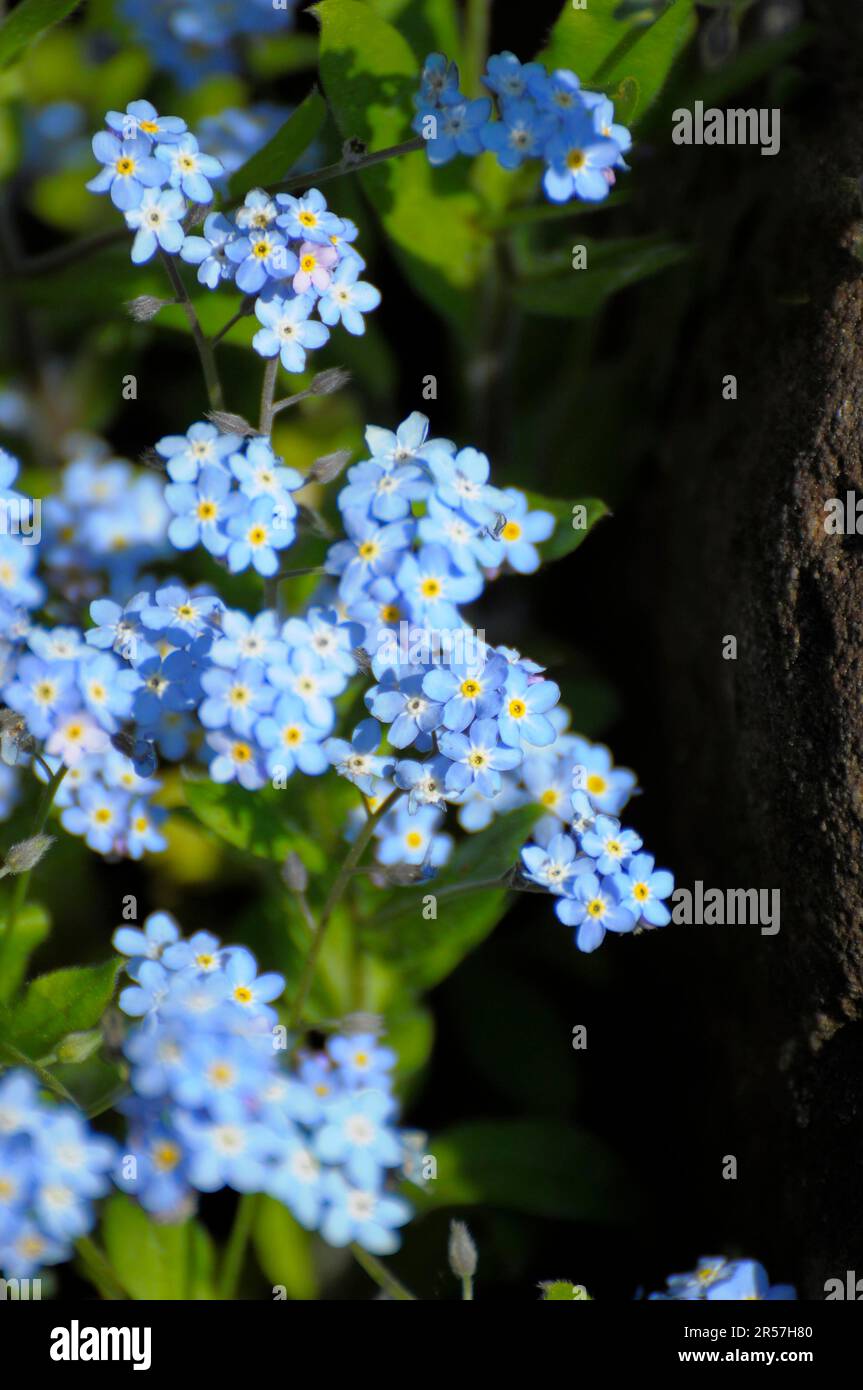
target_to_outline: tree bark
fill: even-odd
[[[771,939],[754,927],[733,928],[744,1012],[726,1041],[739,1084],[739,1111],[753,1138],[748,1162],[753,1208],[778,1189],[786,1229],[779,1239],[801,1275],[801,1297],[824,1298],[824,1282],[863,1264],[863,537],[827,533],[824,503],[852,491],[863,500],[863,237],[863,7],[839,0],[814,5],[819,35],[797,62],[805,81],[783,112],[781,154],[770,160],[754,150],[686,150],[679,194],[686,209],[698,203],[702,261],[678,342],[679,354],[665,419],[666,447],[649,551],[667,726],[661,736],[672,750],[673,841],[683,862],[709,885],[781,889],[781,931]],[[777,105],[761,94],[724,101],[725,106]],[[738,400],[723,400],[722,379],[737,376]],[[737,638],[737,659],[723,658],[724,637]]]

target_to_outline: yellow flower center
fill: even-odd
[[[198,503],[197,510],[197,516],[200,521],[207,522],[214,520],[217,514],[217,509],[216,504],[211,501],[203,500]]]
[[[155,1146],[152,1153],[153,1162],[158,1171],[163,1172],[170,1171],[178,1165],[181,1156],[181,1152],[178,1146],[166,1141]]]
[[[378,554],[379,548],[376,542],[372,541],[364,541],[358,548],[359,557],[365,560],[371,560]]]
[[[464,698],[471,699],[477,698],[481,693],[482,688],[480,683],[476,680],[472,678],[467,678],[462,683],[460,687],[460,693]]]
[[[115,168],[118,175],[124,177],[128,177],[132,175],[135,169],[135,162],[131,157],[125,156],[121,156],[116,162]]]
[[[283,734],[283,740],[286,745],[295,746],[301,743],[303,735],[301,729],[296,726],[291,726],[286,728]]]
[[[405,835],[405,842],[409,849],[419,849],[423,843],[423,837],[418,831],[412,830]]]
[[[439,597],[442,591],[442,585],[440,580],[432,577],[425,578],[421,585],[421,593],[424,598],[434,598]]]
[[[633,890],[633,896],[639,901],[646,901],[649,896],[649,889],[647,884],[643,882],[639,882],[634,885]]]
[[[512,718],[519,719],[525,716],[527,709],[525,702],[518,698],[513,698],[509,703],[508,710],[509,714]]]
[[[602,794],[607,789],[607,782],[600,774],[594,773],[590,773],[587,779],[587,790],[594,795]]]
[[[252,751],[248,744],[239,741],[233,744],[232,755],[235,763],[242,764],[248,763],[251,759],[252,755]]]
[[[248,539],[250,544],[257,547],[264,544],[267,539],[267,530],[262,526],[258,525],[252,527],[248,533]]]
[[[267,239],[262,239],[255,243],[252,249],[255,257],[259,259],[264,259],[269,256],[271,249],[271,245]]]
[[[503,539],[507,541],[515,541],[519,539],[522,533],[520,525],[514,521],[509,521],[503,528],[501,534]]]
[[[602,916],[605,909],[605,905],[602,899],[597,898],[590,901],[587,905],[587,912],[592,917],[597,918]]]
[[[233,996],[236,1001],[242,1004],[250,1003],[253,997],[252,992],[247,986],[240,985],[236,987],[233,992]]]
[[[574,173],[582,169],[586,164],[586,157],[582,149],[573,149],[569,151],[566,159],[566,163],[569,170]]]

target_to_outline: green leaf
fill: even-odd
[[[462,61],[459,17],[455,0],[369,0],[370,5],[378,15],[394,26],[406,38],[418,60],[422,63],[430,52],[441,52],[460,66]]]
[[[4,958],[3,972],[0,976],[0,1000],[9,1000],[25,976],[28,961],[32,954],[50,932],[50,917],[43,906],[30,902],[24,906],[17,919],[14,935]],[[6,929],[6,920],[1,920],[0,925],[0,942]]]
[[[552,1281],[541,1285],[542,1291],[542,1301],[591,1301],[590,1296],[582,1285],[576,1285],[568,1281]]]
[[[537,545],[543,563],[549,563],[564,557],[579,546],[596,523],[610,512],[604,501],[594,498],[583,498],[572,500],[550,498],[526,490],[529,511],[540,510],[550,512],[555,518],[557,523],[550,537]]]
[[[605,242],[581,237],[579,242],[587,249],[587,263],[584,269],[570,269],[562,274],[552,274],[523,279],[514,287],[514,298],[521,308],[536,315],[569,318],[586,318],[596,313],[608,298],[622,289],[685,261],[691,254],[690,249],[679,243],[662,241],[652,237],[619,239]]]
[[[428,1151],[437,1161],[437,1176],[414,1196],[419,1210],[464,1205],[489,1205],[560,1221],[596,1220],[623,1221],[628,1207],[627,1188],[619,1162],[603,1144],[588,1133],[562,1123],[516,1120],[469,1122],[433,1137]]]
[[[420,886],[395,890],[382,904],[379,897],[370,900],[370,917],[361,930],[370,949],[386,959],[398,962],[406,986],[426,990],[441,981],[489,934],[508,908],[507,886],[472,888],[472,883],[501,878],[517,861],[522,848],[541,809],[534,806],[517,809],[499,817],[487,830],[468,836],[459,844],[446,870],[438,877]],[[437,899],[437,919],[426,919],[423,915],[424,899],[431,894]]]
[[[296,851],[311,872],[316,873],[324,869],[326,861],[321,847],[289,816],[289,809],[297,806],[296,793],[292,794],[290,787],[278,790],[270,785],[253,792],[234,784],[219,784],[206,780],[194,780],[183,778],[183,787],[186,803],[201,822],[234,847],[264,859],[282,862],[291,850]]]
[[[47,29],[64,19],[76,9],[81,0],[23,0],[0,26],[0,68],[8,65],[37,40]]]
[[[261,1196],[258,1201],[253,1234],[253,1242],[262,1270],[273,1285],[283,1287],[291,1300],[312,1301],[319,1297],[319,1285],[312,1258],[313,1236],[297,1223],[283,1204],[268,1196]]]
[[[390,239],[402,271],[428,303],[462,329],[469,328],[473,309],[468,294],[487,263],[491,240],[478,224],[479,198],[464,185],[465,170],[431,169],[422,149],[366,169],[357,176]],[[359,0],[324,0],[312,9],[321,23],[320,73],[326,95],[342,137],[362,139],[370,151],[379,151],[411,138],[412,98],[419,84],[419,62],[400,33]]]
[[[250,190],[258,186],[266,187],[285,179],[294,165],[317,136],[326,118],[327,112],[326,104],[315,86],[268,142],[231,176],[229,186],[232,197],[242,197]]]
[[[99,966],[63,969],[39,977],[29,985],[20,1004],[4,1010],[0,1018],[0,1044],[6,1041],[35,1061],[47,1056],[66,1035],[95,1027],[113,996],[116,977],[122,963],[118,958]]]
[[[645,25],[636,17],[628,19],[614,18],[620,0],[591,0],[586,8],[574,9],[568,0],[550,34],[548,45],[537,56],[549,69],[560,67],[569,68],[579,76],[584,87],[602,90],[610,94],[625,80],[636,85],[628,88],[627,113],[630,120],[641,117],[660,93],[679,54],[696,29],[695,0],[674,0],[653,24]],[[637,105],[630,104],[633,96],[637,97]]]
[[[117,1194],[107,1202],[102,1219],[102,1233],[106,1255],[123,1286],[135,1300],[206,1300],[214,1297],[213,1276],[214,1253],[210,1237],[200,1224],[191,1220],[175,1225],[157,1224],[130,1198]]]

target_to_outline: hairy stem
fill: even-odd
[[[224,1254],[219,1283],[219,1297],[224,1300],[234,1299],[257,1207],[257,1194],[246,1193],[239,1198],[232,1227]]]
[[[181,275],[170,255],[160,250],[160,255],[177,298],[185,313],[201,363],[210,406],[214,410],[221,410],[224,404],[222,388],[212,345],[204,332]]]
[[[19,917],[26,901],[32,870],[28,870],[16,877],[9,909],[9,913],[5,931],[0,939],[0,977],[8,960]],[[43,793],[30,834],[32,838],[42,833],[55,797],[68,769],[62,763],[48,783]]]
[[[366,154],[355,159],[348,157],[331,164],[309,172],[295,175],[280,183],[272,186],[272,191],[288,191],[298,187],[311,188],[342,175],[358,172],[401,155],[421,150],[425,142],[420,135],[409,140],[382,150]]]
[[[353,1256],[364,1270],[383,1291],[396,1301],[417,1301],[415,1295],[392,1274],[380,1260],[354,1242],[350,1247]]]
[[[369,816],[342,864],[318,920],[309,953],[291,1010],[288,1027],[292,1032],[299,1025],[306,1000],[313,981],[318,960],[323,946],[327,928],[332,915],[351,879],[353,872],[370,840],[378,822],[389,811],[396,800],[404,794],[401,789],[395,788],[375,812]]]

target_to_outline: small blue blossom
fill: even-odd
[[[136,207],[125,214],[127,225],[136,232],[132,247],[131,258],[134,264],[141,264],[151,260],[159,248],[170,254],[179,252],[184,240],[182,221],[186,211],[186,205],[181,193],[172,189],[163,190],[146,189]]]
[[[141,206],[145,191],[161,188],[168,180],[169,170],[163,162],[152,155],[150,143],[140,136],[121,140],[108,131],[101,131],[93,137],[92,146],[95,157],[104,166],[101,172],[87,183],[88,190],[97,193],[109,192],[112,203],[121,211],[126,213]]]
[[[221,162],[216,158],[200,151],[197,139],[190,133],[184,133],[169,144],[156,145],[156,157],[169,169],[169,181],[172,188],[179,189],[191,202],[203,204],[211,202],[214,195],[209,179],[217,177],[224,172]]]
[[[290,300],[275,296],[268,301],[259,298],[256,302],[255,313],[262,327],[254,336],[252,346],[263,357],[271,358],[278,355],[285,370],[294,373],[303,372],[306,364],[306,351],[319,348],[329,340],[329,330],[324,324],[308,319],[315,302],[311,295],[301,294]]]

